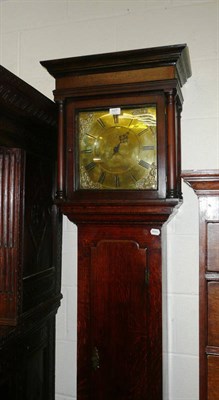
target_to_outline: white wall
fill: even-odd
[[[82,0],[26,0],[0,0],[0,63],[52,99],[54,80],[38,63],[42,60],[89,54],[183,43],[187,43],[190,50],[193,75],[183,89],[185,102],[182,118],[182,149],[183,169],[192,169],[219,168],[219,80],[219,21],[219,0],[213,0]],[[168,292],[163,294],[168,303],[168,312],[167,319],[169,343],[165,350],[169,366],[164,370],[164,400],[198,400],[198,233],[197,198],[190,188],[183,186],[184,194],[184,204],[174,219],[164,228],[166,247],[164,257],[167,261],[167,276]],[[63,276],[62,280],[64,297],[57,319],[57,369],[56,400],[76,400],[75,371],[76,333],[76,228],[64,218],[63,255]]]

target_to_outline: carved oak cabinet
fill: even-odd
[[[0,106],[1,110],[0,121],[0,396],[6,400],[54,400],[54,356],[55,334],[55,315],[60,302],[60,262],[61,220],[59,212],[53,202],[55,188],[54,179],[56,152],[56,105],[23,81],[1,66],[0,71]]]
[[[190,185],[198,196],[199,204],[199,249],[200,253],[199,262],[200,263],[199,282],[199,349],[200,371],[199,376],[200,400],[217,400],[219,397],[219,170],[196,170],[194,171],[183,171],[183,177],[186,183]]]
[[[183,100],[181,88],[191,74],[187,45],[177,45],[158,48],[137,50],[41,62],[56,79],[55,99],[59,106],[57,202],[61,210],[78,228],[78,335],[77,400],[111,400],[162,400],[162,277],[161,254],[161,227],[181,202],[180,173],[180,120]]]

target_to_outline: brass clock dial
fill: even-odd
[[[80,111],[78,115],[79,145],[79,174],[80,178],[79,185],[80,189],[157,189],[157,146],[156,123],[156,106],[142,107],[121,109],[120,107],[116,108],[100,110]]]

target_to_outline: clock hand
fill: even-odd
[[[121,154],[119,153],[120,147],[120,145],[123,143],[127,143],[128,141],[128,133],[124,134],[119,136],[119,143],[113,148],[113,152],[112,157],[116,154]]]
[[[119,152],[119,150],[121,142],[120,141],[118,145],[114,147],[113,151],[113,155]]]
[[[117,153],[119,153],[119,151],[121,143],[127,143],[128,141],[128,133],[124,134],[119,136],[119,141],[118,145],[114,147],[113,152],[114,150],[113,155]]]

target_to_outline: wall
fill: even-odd
[[[182,43],[187,43],[190,51],[193,75],[183,89],[183,93],[185,101],[182,119],[182,149],[183,169],[219,168],[219,133],[218,124],[219,102],[218,98],[219,56],[218,40],[219,36],[219,0],[99,0],[55,0],[42,1],[0,0],[0,63],[52,99],[54,80],[40,65],[38,61],[49,59],[97,53]],[[183,186],[184,196],[184,203],[175,217],[164,229],[164,266],[167,270],[167,292],[163,295],[168,305],[168,312],[163,323],[167,324],[168,330],[164,329],[165,356],[164,381],[164,400],[198,400],[198,237],[197,198],[189,187]],[[76,398],[75,370],[76,350],[76,228],[64,218],[63,253],[63,276],[62,281],[64,298],[57,319],[57,335],[56,400],[72,400]]]

